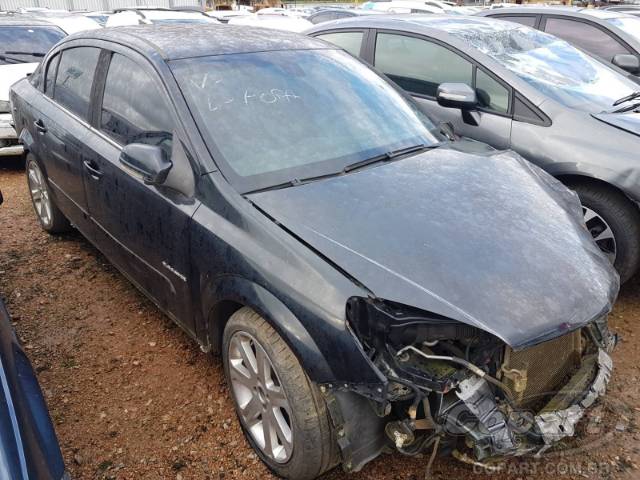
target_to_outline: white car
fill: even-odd
[[[166,9],[135,8],[137,9],[127,9],[119,11],[109,16],[106,22],[106,27],[122,26],[129,25],[158,24],[171,24],[220,23],[216,19],[201,12],[193,11],[181,11]]]
[[[271,15],[265,15],[251,14],[251,15],[240,17],[235,17],[229,20],[228,24],[235,25],[246,25],[300,33],[312,27],[312,23],[305,19],[293,16]]]
[[[244,10],[213,10],[206,12],[206,16],[207,15],[217,20],[222,23],[227,23],[233,18],[238,17],[242,17],[246,16],[251,15],[251,12]]]
[[[454,2],[438,0],[386,0],[384,1],[371,1],[363,4],[362,7],[364,9],[394,13],[444,13],[448,12],[456,6]]]
[[[19,80],[31,74],[51,47],[67,35],[85,30],[100,28],[98,24],[87,18],[80,16],[47,12],[41,16],[39,11],[37,15],[5,15],[0,17],[0,157],[7,156],[21,155],[23,151],[13,127],[11,111],[9,101],[9,87]]]
[[[408,13],[433,14],[441,14],[445,12],[441,6],[433,5],[433,2],[429,1],[403,0],[395,0],[388,2],[371,2],[374,4],[366,4],[363,6],[370,10],[391,13],[405,14]]]

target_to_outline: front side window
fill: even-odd
[[[40,62],[49,50],[58,42],[65,37],[65,33],[57,27],[53,26],[10,26],[0,26],[0,65],[20,63],[25,63]]]
[[[125,56],[114,53],[110,63],[106,79],[100,118],[100,129],[120,144],[125,145],[132,143],[144,143],[163,146],[169,155],[171,148],[173,127],[172,116],[165,100],[165,94],[149,74],[132,60]]]
[[[379,33],[377,37],[374,63],[377,69],[383,72],[403,88],[412,93],[435,97],[439,84],[451,82],[472,85],[472,77],[473,67],[470,62],[443,46],[422,39],[396,34]]]
[[[84,119],[88,119],[91,93],[94,75],[101,49],[90,47],[76,47],[62,51],[54,88],[54,99],[63,106]]]
[[[329,42],[345,50],[355,56],[359,56],[361,48],[363,36],[363,32],[338,32],[334,33],[331,33],[319,35],[315,37]]]
[[[508,113],[510,100],[509,90],[497,81],[480,69],[477,68],[475,88],[480,106],[484,108],[499,113],[504,114]]]
[[[550,34],[562,39],[610,62],[616,54],[629,54],[628,50],[610,35],[596,27],[583,22],[557,18],[548,18],[546,21],[545,31]]]
[[[436,127],[401,91],[352,56],[340,50],[315,49],[311,50],[293,50],[223,55],[171,61],[170,65],[189,106],[214,158],[229,181],[240,191],[245,192],[320,176],[341,173],[346,166],[380,155],[409,147],[437,145],[442,139]]]

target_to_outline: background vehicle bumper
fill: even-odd
[[[12,119],[10,114],[0,114],[0,157],[5,156],[18,156],[24,154],[24,148],[19,142],[17,134],[12,123]]]

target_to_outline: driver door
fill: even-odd
[[[84,163],[84,182],[90,218],[97,228],[96,241],[103,253],[160,307],[188,330],[194,332],[191,292],[189,245],[190,223],[198,204],[193,198],[195,181],[194,173],[179,133],[178,123],[161,80],[151,68],[146,69],[146,60],[133,53],[128,54],[104,50],[101,59],[102,70],[98,80],[93,118],[94,130],[85,142]],[[128,168],[120,160],[123,148],[134,143],[160,146],[173,164],[166,181],[160,185],[146,184],[139,174]]]
[[[512,121],[511,114],[511,90],[487,72],[446,46],[419,36],[413,36],[398,32],[379,31],[376,35],[373,63],[376,68],[384,73],[406,91],[410,93],[428,115],[436,121],[451,122],[457,134],[487,143],[498,149],[506,149],[510,147],[510,141]],[[477,110],[470,112],[440,106],[436,99],[437,87],[443,83],[465,83],[476,90],[479,102]]]

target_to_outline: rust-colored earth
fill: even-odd
[[[6,202],[0,207],[0,291],[12,315],[19,336],[35,368],[51,412],[68,470],[74,479],[201,479],[272,478],[242,436],[228,393],[219,359],[204,353],[115,270],[102,255],[77,233],[57,237],[48,235],[39,228],[29,200],[23,168],[19,163],[0,159],[0,186]],[[640,479],[640,279],[636,278],[624,286],[610,322],[623,339],[614,354],[615,372],[607,397],[581,425],[578,451],[573,450],[567,455],[509,461],[501,473],[490,474],[448,458],[437,459],[431,476],[435,479],[599,479]],[[348,476],[338,469],[328,474],[326,478],[375,479],[423,479],[426,459],[393,455],[382,456],[358,473]]]

